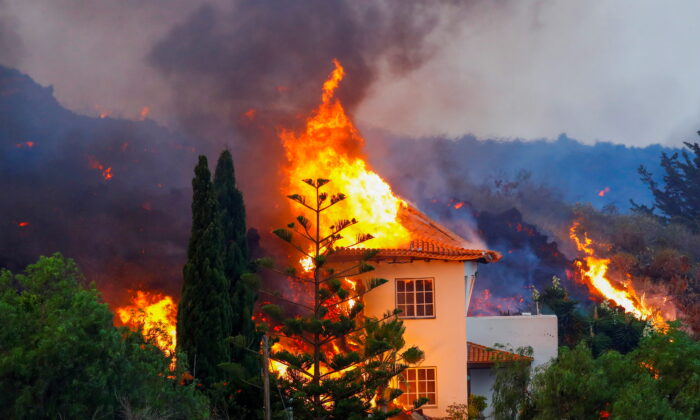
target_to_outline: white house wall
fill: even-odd
[[[468,340],[488,347],[493,347],[497,344],[503,344],[508,349],[529,346],[533,348],[533,361],[532,368],[545,364],[557,356],[558,344],[558,338],[557,319],[555,315],[525,315],[521,316],[502,316],[468,317],[467,322]],[[485,396],[489,405],[485,413],[487,417],[491,416],[492,389],[495,379],[494,372],[489,368],[471,369],[470,393]]]
[[[453,403],[466,403],[467,399],[466,303],[467,289],[465,285],[465,264],[458,262],[426,261],[416,261],[409,263],[372,263],[377,269],[364,276],[368,278],[375,277],[388,279],[388,283],[373,290],[364,297],[365,314],[369,316],[380,317],[386,312],[395,308],[395,289],[396,279],[409,278],[434,278],[434,287],[435,317],[426,319],[404,319],[406,331],[404,336],[407,346],[418,345],[425,353],[425,359],[420,366],[437,367],[437,406],[423,408],[426,415],[438,417],[445,416],[447,406]]]

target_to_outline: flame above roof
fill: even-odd
[[[380,251],[372,258],[376,260],[409,259],[421,259],[451,261],[475,261],[485,263],[497,262],[502,256],[496,251],[480,249],[472,249],[467,241],[445,227],[432,220],[426,215],[412,206],[408,205],[400,209],[399,220],[411,233],[410,242],[404,246],[393,248],[371,248],[371,240],[367,241],[368,246],[360,248],[338,248],[334,254],[335,258],[344,259],[352,259],[361,258],[367,250],[374,249]]]

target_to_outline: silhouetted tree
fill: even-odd
[[[225,273],[223,236],[219,208],[206,157],[200,155],[193,181],[192,223],[191,234],[188,247],[188,258],[183,270],[184,278],[181,301],[178,306],[177,347],[186,354],[188,363],[194,375],[208,386],[224,377],[218,364],[230,361],[230,344],[225,340],[230,336],[233,320],[230,287],[230,282]]]
[[[259,355],[261,334],[257,331],[252,317],[256,299],[254,286],[245,275],[250,268],[246,231],[246,212],[242,194],[236,185],[234,165],[231,153],[227,149],[219,155],[214,177],[214,187],[218,201],[221,227],[223,232],[223,263],[225,275],[230,285],[232,321],[230,333],[232,345],[230,362],[225,363],[223,367],[228,373],[231,387],[223,392],[223,397],[217,400],[225,404],[230,415],[236,418],[251,418],[259,414],[262,400],[260,380],[261,361]]]
[[[700,144],[686,142],[684,143],[688,150],[683,150],[680,155],[676,153],[669,155],[662,153],[661,158],[661,165],[665,173],[663,177],[663,186],[653,179],[653,174],[642,165],[638,170],[641,176],[642,181],[646,183],[654,196],[654,205],[650,207],[632,202],[634,210],[645,213],[653,213],[655,209],[661,213],[659,217],[668,222],[680,223],[687,226],[696,233],[700,230]]]

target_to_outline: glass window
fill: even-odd
[[[396,300],[397,308],[403,311],[398,315],[403,318],[411,318],[434,317],[435,313],[434,308],[434,300],[433,296],[434,292],[433,283],[433,279],[396,279]]]
[[[420,398],[424,397],[428,399],[426,405],[433,406],[437,405],[436,394],[436,367],[421,367],[419,368],[409,368],[405,370],[399,378],[399,388],[404,392],[399,398],[399,402],[406,407],[412,407],[414,402]]]

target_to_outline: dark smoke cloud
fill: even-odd
[[[0,66],[0,187],[12,199],[0,203],[0,266],[17,270],[44,254],[60,251],[76,260],[112,303],[123,302],[128,288],[156,289],[178,296],[190,222],[190,180],[198,152],[214,157],[225,147],[230,147],[237,161],[237,175],[244,190],[251,221],[263,235],[288,206],[276,184],[281,156],[277,129],[282,126],[296,127],[319,101],[321,85],[332,68],[331,59],[338,58],[348,72],[339,93],[348,110],[354,109],[369,89],[380,67],[400,74],[419,65],[431,54],[426,39],[440,18],[438,13],[418,2],[391,1],[365,4],[343,1],[285,2],[136,2],[93,2],[58,0],[54,2],[12,2],[12,11],[20,17],[19,30],[32,48],[32,55],[7,57],[5,63],[36,69],[40,79],[60,78],[59,91],[86,92],[85,98],[105,96],[90,112],[112,111],[111,103],[132,108],[137,115],[142,106],[154,104],[154,114],[166,112],[179,132],[171,131],[150,121],[132,121],[115,118],[89,118],[69,111],[56,101],[53,87],[42,88],[25,75]],[[113,178],[106,181],[91,160],[112,169]],[[125,99],[112,95],[119,90]],[[46,39],[61,40],[52,45]]]
[[[150,52],[149,61],[167,80],[173,92],[178,125],[188,133],[206,141],[210,150],[220,149],[225,145],[232,145],[243,188],[254,215],[253,222],[264,227],[279,213],[277,187],[282,153],[276,129],[297,126],[319,102],[321,85],[333,68],[332,59],[338,59],[347,72],[337,95],[351,112],[364,97],[381,68],[399,74],[415,69],[431,54],[426,39],[441,19],[438,10],[422,2],[404,1],[364,2],[316,0],[303,2],[264,1],[234,2],[227,6],[203,5],[172,29]]]
[[[8,11],[8,7],[5,0],[0,0],[0,63],[7,62],[16,62],[21,54],[22,50],[21,38],[16,31],[16,23],[14,18]]]

